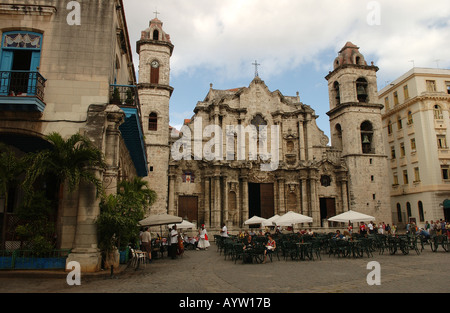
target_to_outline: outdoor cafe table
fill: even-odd
[[[392,255],[396,253],[399,248],[402,252],[405,255],[409,253],[408,242],[407,243],[408,239],[407,238],[402,236],[397,236],[399,237],[389,237],[388,239],[388,243],[390,254]]]
[[[297,245],[299,249],[298,251],[299,253],[299,257],[301,260],[305,260],[307,256],[310,259],[312,259],[311,246],[312,244],[309,242],[298,242]]]
[[[351,252],[351,254],[354,258],[358,257],[362,257],[363,253],[361,251],[361,244],[362,244],[361,240],[350,240],[348,241],[349,247],[349,255]]]

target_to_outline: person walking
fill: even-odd
[[[201,228],[199,231],[199,241],[197,247],[198,249],[207,250],[207,249],[210,245],[208,238],[207,232],[204,224],[202,224]]]
[[[170,232],[170,238],[169,255],[172,259],[176,259],[178,243],[178,237],[179,235],[175,224],[172,228],[172,229]]]
[[[225,222],[224,224],[223,222],[221,231],[220,233],[221,237],[226,238],[230,236],[228,236],[228,232]]]
[[[142,243],[142,250],[148,254],[148,260],[151,264],[152,257],[151,252],[151,234],[148,227],[146,227],[144,231],[144,232],[141,233],[140,239]]]

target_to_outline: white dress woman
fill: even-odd
[[[207,234],[204,224],[201,227],[200,231],[199,229],[199,241],[197,247],[200,249],[207,249],[210,245]]]

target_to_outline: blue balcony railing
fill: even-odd
[[[44,100],[44,91],[46,79],[38,72],[34,71],[0,71],[0,96],[21,96],[36,97],[42,101]]]
[[[147,166],[147,158],[143,133],[141,110],[140,106],[138,90],[137,86],[133,85],[122,85],[112,84],[110,87],[110,103],[117,105],[124,111],[125,115],[124,121],[119,128],[128,150],[135,166],[138,175],[144,177],[148,175]]]
[[[46,80],[38,71],[0,71],[0,111],[34,111],[43,112],[45,108],[44,97],[44,92]]]

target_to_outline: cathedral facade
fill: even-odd
[[[328,227],[327,219],[350,209],[375,216],[377,220],[390,223],[389,190],[385,182],[387,175],[387,162],[382,137],[381,114],[382,105],[378,104],[376,77],[377,66],[367,65],[357,46],[347,43],[334,62],[334,70],[327,75],[330,97],[331,146],[328,138],[316,123],[317,115],[312,107],[301,102],[299,96],[285,96],[278,90],[272,91],[257,74],[247,87],[224,90],[214,89],[212,85],[204,100],[197,103],[192,117],[186,120],[180,133],[169,134],[169,100],[172,89],[169,85],[170,58],[173,48],[170,38],[163,30],[161,21],[154,18],[138,43],[140,58],[140,83],[139,87],[149,165],[149,185],[158,192],[159,201],[152,213],[167,213],[180,216],[192,222],[205,225],[211,229],[219,229],[224,222],[230,230],[242,228],[244,221],[253,216],[267,218],[293,211],[313,218],[313,223],[307,227]]]

